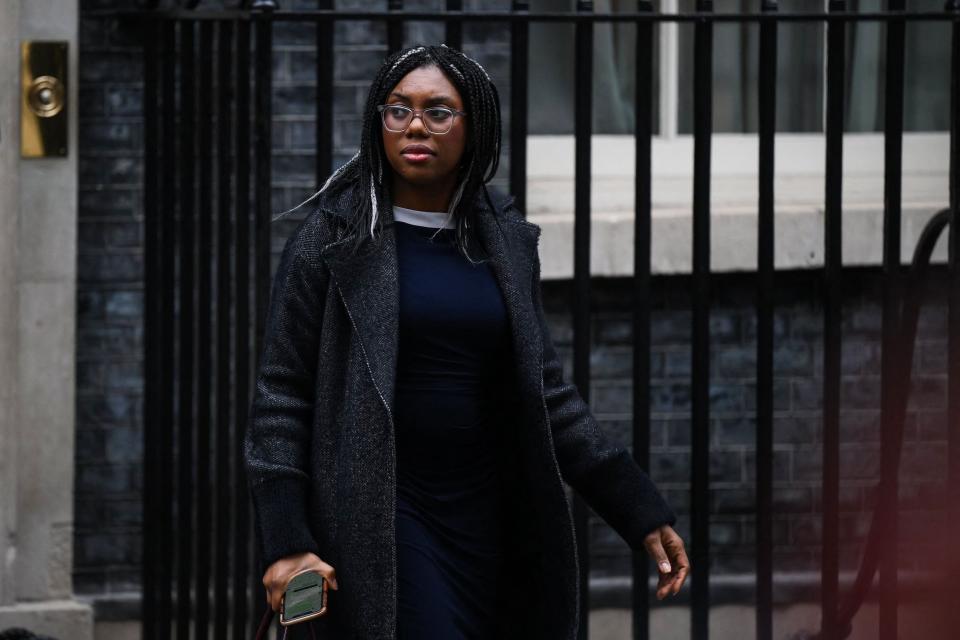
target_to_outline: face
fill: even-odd
[[[391,132],[381,125],[383,145],[388,161],[394,172],[396,179],[415,187],[430,186],[447,186],[455,182],[460,161],[464,151],[467,133],[465,117],[458,114],[454,117],[452,128],[445,134],[433,134],[424,125],[422,117],[414,117],[404,132]],[[397,104],[407,106],[418,112],[430,107],[443,106],[460,111],[465,111],[461,96],[454,86],[436,66],[417,68],[405,75],[386,97],[384,104]]]

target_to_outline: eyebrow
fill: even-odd
[[[455,100],[450,96],[440,94],[442,95],[436,95],[431,97],[426,100],[426,105],[447,104],[452,104]],[[392,97],[396,97],[407,102],[411,102],[409,96],[400,92],[393,91],[390,95]]]

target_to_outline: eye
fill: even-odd
[[[388,116],[396,118],[405,118],[410,111],[405,107],[397,105],[389,105],[386,110]]]
[[[453,114],[450,110],[443,108],[428,108],[425,112],[430,119],[437,122],[444,122],[451,118]]]

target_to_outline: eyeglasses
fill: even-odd
[[[380,105],[376,108],[381,114],[384,127],[390,132],[405,132],[415,117],[420,117],[427,131],[433,134],[444,134],[449,132],[457,115],[463,116],[468,115],[464,112],[440,106],[427,108],[421,111],[416,111],[403,105],[394,104],[390,105]]]

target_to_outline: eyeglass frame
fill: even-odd
[[[413,122],[413,120],[419,117],[425,129],[433,135],[444,135],[450,132],[454,125],[456,116],[467,116],[465,112],[441,105],[428,107],[419,111],[405,105],[399,104],[385,104],[383,105],[378,105],[377,109],[381,116],[382,125],[387,131],[395,133],[402,133],[406,131]],[[435,132],[428,126],[422,116],[424,112],[432,109],[438,109],[450,112],[452,117],[450,128],[442,132]],[[386,125],[384,112],[386,108],[399,108],[407,110],[412,114],[409,122],[403,129],[399,130],[391,129]]]

